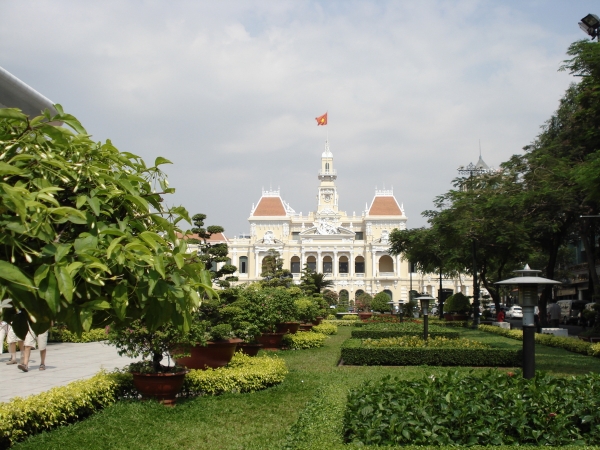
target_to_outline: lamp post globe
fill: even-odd
[[[513,285],[518,286],[519,298],[519,303],[523,310],[523,317],[522,321],[523,331],[523,377],[529,379],[535,377],[535,333],[534,312],[538,302],[538,285],[557,284],[561,284],[560,282],[544,278],[539,276],[540,270],[532,270],[527,264],[523,269],[514,271],[519,276],[509,279],[494,283],[498,285]]]

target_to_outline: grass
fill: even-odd
[[[464,372],[482,370],[469,368],[403,367],[371,367],[337,366],[341,342],[350,337],[351,327],[338,327],[338,334],[330,337],[323,348],[309,350],[278,352],[288,365],[291,372],[281,385],[264,391],[248,394],[228,394],[216,397],[201,397],[182,401],[174,408],[166,408],[154,402],[120,402],[81,422],[30,438],[12,448],[19,449],[131,449],[280,449],[290,429],[319,388],[334,392],[338,408],[347,390],[367,379],[375,379],[389,374],[407,379],[450,371]],[[591,372],[600,372],[600,359],[573,354],[561,349],[536,346],[537,369],[560,375],[573,375]],[[497,347],[518,348],[522,342],[479,331],[459,329],[462,336],[483,341]],[[315,437],[319,436],[318,422]]]

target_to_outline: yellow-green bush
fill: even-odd
[[[327,335],[332,335],[337,334],[337,326],[333,324],[329,323],[322,323],[319,325],[317,325],[312,328],[312,331],[315,332]]]
[[[327,324],[331,324],[337,326],[353,326],[357,323],[362,323],[359,319],[353,320],[341,320],[335,319],[337,320],[326,320],[322,321],[322,324],[327,323]]]
[[[356,315],[344,315],[341,320],[345,320],[354,321],[359,320],[358,316]]]
[[[600,357],[600,343],[595,343],[590,345],[590,353],[589,353],[591,356]]]
[[[185,379],[182,395],[196,395],[200,394],[217,395],[230,392],[244,393],[258,391],[280,383],[284,380],[288,372],[284,360],[274,357],[267,356],[251,357],[238,351],[227,367],[205,370],[190,370]]]
[[[300,332],[293,334],[286,334],[283,339],[283,344],[291,349],[298,350],[303,349],[318,348],[323,346],[325,341],[328,337],[324,334],[315,332]]]
[[[541,334],[535,333],[535,342],[538,344],[565,349],[565,350],[585,355],[588,355],[600,357],[600,351],[596,352],[592,347],[593,345],[588,342],[567,337],[561,337],[550,334]],[[523,340],[523,334],[522,330],[507,330],[499,327],[486,325],[479,325],[480,330],[497,334],[514,339]]]
[[[52,342],[61,342],[84,343],[94,342],[107,340],[106,330],[104,328],[92,329],[87,332],[82,332],[81,338],[74,333],[62,328],[51,328],[49,339]]]
[[[46,392],[24,398],[15,398],[6,403],[0,403],[0,448],[7,448],[28,436],[79,420],[110,405],[121,398],[136,398],[138,394],[133,387],[132,375],[124,372],[107,373],[103,371],[89,379],[76,381],[64,386],[53,388]],[[288,372],[285,362],[279,358],[266,356],[253,358],[238,352],[227,367],[211,370],[191,370],[186,376],[182,396],[189,396],[201,394],[216,395],[228,392],[251,392],[267,388],[283,381]]]

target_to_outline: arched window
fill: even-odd
[[[332,273],[332,258],[329,256],[325,256],[323,259],[323,273]]]
[[[347,274],[349,269],[348,268],[348,258],[345,256],[341,256],[339,259],[339,273],[342,274]]]
[[[310,270],[315,271],[316,271],[316,258],[313,256],[309,256],[307,259],[307,265]]]
[[[387,294],[391,302],[393,299],[393,294],[389,289],[385,289],[383,292]]]
[[[349,295],[348,291],[344,289],[339,292],[339,302],[342,304],[347,304],[349,299]]]
[[[364,257],[362,256],[357,256],[355,259],[355,273],[359,273],[364,274],[365,272],[365,268]]]
[[[360,295],[364,294],[364,291],[360,289],[356,291],[355,295],[355,299],[359,297]]]
[[[393,273],[394,271],[394,263],[392,258],[388,255],[383,255],[379,260],[379,272],[382,273]]]
[[[330,165],[328,164],[330,163],[326,163],[325,168],[326,172],[329,172]]]
[[[248,272],[248,257],[244,256],[240,256],[239,259],[238,272],[241,274],[247,274]]]
[[[300,262],[300,258],[297,256],[295,256],[291,258],[290,264],[291,272],[294,273],[300,273],[301,271]]]

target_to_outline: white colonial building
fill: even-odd
[[[395,303],[408,301],[408,293],[411,287],[420,292],[427,292],[436,297],[439,280],[435,275],[425,275],[409,272],[409,263],[398,256],[390,256],[388,239],[393,228],[405,229],[407,221],[402,204],[398,203],[392,190],[376,190],[369,207],[358,215],[350,215],[339,209],[339,196],[335,182],[337,177],[332,154],[327,143],[321,158],[321,167],[318,173],[318,203],[315,211],[306,215],[298,214],[282,198],[279,190],[263,191],[258,203],[252,207],[249,219],[250,227],[249,235],[227,239],[231,263],[239,268],[236,275],[241,283],[260,280],[263,259],[271,249],[278,251],[284,262],[284,268],[291,271],[298,283],[305,263],[314,270],[328,274],[335,283],[335,290],[338,294],[346,292],[350,301],[364,291],[372,295],[385,291]],[[443,279],[443,287],[469,294],[463,280]]]

